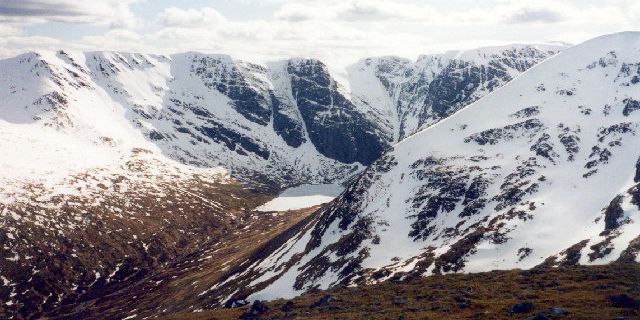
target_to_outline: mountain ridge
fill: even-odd
[[[485,271],[497,268],[529,268],[540,265],[604,264],[617,260],[638,261],[638,215],[640,211],[637,180],[638,140],[637,84],[640,73],[640,33],[625,33],[600,37],[568,49],[532,68],[504,86],[449,117],[399,143],[367,169],[333,202],[318,212],[316,219],[299,228],[287,242],[281,244],[265,259],[247,262],[252,266],[229,276],[229,281],[242,284],[243,291],[227,301],[290,297],[318,287],[324,289],[342,285],[376,283],[387,279],[440,273]]]
[[[7,95],[11,100],[4,105],[24,105],[26,112],[21,113],[4,109],[4,120],[10,120],[8,114],[14,113],[23,122],[50,121],[44,125],[62,129],[87,108],[72,107],[89,98],[95,106],[91,112],[123,109],[126,124],[113,113],[107,114],[122,126],[131,126],[169,157],[184,163],[206,167],[222,165],[244,180],[276,170],[284,180],[269,182],[282,187],[303,181],[332,182],[369,164],[391,144],[402,137],[397,126],[403,121],[392,117],[394,105],[381,106],[362,97],[372,93],[367,84],[362,87],[363,93],[350,92],[334,78],[321,61],[299,58],[280,61],[265,66],[234,59],[228,55],[205,55],[197,53],[186,53],[169,56],[111,52],[90,52],[84,53],[59,51],[26,54],[4,61],[5,69],[11,69],[13,64],[27,63],[25,73],[15,76],[29,82],[35,80],[24,76],[31,73],[37,79],[36,92],[22,89],[27,95],[16,95],[14,90]],[[525,58],[527,67],[556,52],[549,51]],[[91,130],[102,130],[85,115],[75,125],[86,125]],[[500,86],[512,77],[504,73],[503,80],[491,86]],[[29,95],[42,97],[30,106]],[[380,86],[377,95],[382,96],[390,94]],[[463,96],[455,108],[462,108],[466,100]],[[415,122],[418,114],[404,116]],[[421,93],[416,99],[422,99],[426,93]],[[522,59],[515,56],[502,59]],[[25,82],[23,86],[34,86]],[[40,78],[46,75],[51,79]]]

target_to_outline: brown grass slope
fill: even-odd
[[[197,313],[174,314],[163,318],[172,320],[201,319],[595,319],[640,319],[638,300],[640,296],[640,265],[636,263],[619,263],[605,266],[577,266],[554,268],[540,268],[528,271],[517,270],[499,271],[471,274],[452,274],[424,277],[417,277],[401,282],[388,281],[380,284],[309,293],[291,300],[281,300],[266,302],[262,305],[250,306],[234,309],[223,309]]]

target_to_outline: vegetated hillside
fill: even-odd
[[[247,300],[291,297],[316,288],[325,289],[341,285],[374,283],[394,277],[532,267],[539,265],[605,264],[614,261],[638,261],[639,241],[640,135],[640,33],[621,33],[597,38],[566,50],[531,69],[500,89],[433,126],[399,143],[369,167],[333,202],[321,210],[316,218],[294,232],[293,236],[279,243],[245,268],[231,274],[219,288],[220,303],[229,305]],[[230,298],[225,298],[240,287]]]
[[[435,275],[427,277],[412,277],[401,280],[393,279],[378,284],[335,289],[330,291],[314,291],[292,299],[258,302],[239,308],[170,315],[162,318],[175,320],[202,319],[391,319],[531,319],[539,320],[552,319],[638,319],[640,313],[640,265],[633,264],[598,266],[575,266],[545,269],[500,271],[466,274]]]
[[[140,277],[118,285],[115,290],[111,290],[84,300],[79,305],[71,304],[52,311],[47,315],[57,319],[120,319],[128,317],[142,318],[162,316],[182,312],[201,312],[206,305],[211,304],[211,298],[208,293],[228,270],[238,265],[263,244],[305,218],[318,208],[316,207],[301,210],[282,212],[246,213],[241,222],[218,237],[200,243],[187,254],[177,257]]]
[[[265,223],[254,219],[249,209],[267,200],[268,196],[249,191],[230,179],[224,179],[183,168],[178,169],[156,161],[147,161],[136,158],[126,162],[120,172],[107,174],[98,170],[72,176],[63,183],[52,186],[56,192],[50,192],[41,184],[30,184],[24,188],[33,191],[32,196],[21,198],[14,202],[0,204],[0,209],[5,215],[2,219],[0,258],[0,317],[36,318],[62,310],[79,308],[86,301],[97,298],[143,279],[155,269],[166,266],[178,258],[211,243],[224,242],[232,235],[255,224]]]

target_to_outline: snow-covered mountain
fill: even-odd
[[[640,261],[640,33],[621,33],[597,38],[566,50],[529,70],[503,87],[429,128],[402,141],[370,166],[335,200],[313,217],[289,231],[287,237],[275,240],[234,272],[217,289],[218,303],[231,303],[237,299],[260,299],[292,296],[313,288],[368,283],[394,278],[452,272],[534,267],[539,265],[602,264],[617,261]]]
[[[445,117],[472,101],[498,87],[516,75],[558,51],[559,47],[511,46],[424,57],[413,63],[397,58],[365,59],[349,69],[349,82],[343,85],[336,81],[322,62],[310,59],[290,59],[265,66],[232,59],[228,56],[190,53],[165,56],[104,52],[82,53],[64,51],[32,53],[1,61],[3,99],[1,119],[12,124],[35,124],[16,129],[48,127],[99,145],[118,143],[152,146],[162,154],[185,164],[200,167],[224,166],[236,177],[256,185],[262,182],[280,187],[306,182],[325,182],[341,180],[377,159],[393,142]]]
[[[0,185],[0,299],[0,315],[19,315],[26,318],[68,312],[81,302],[106,295],[209,242],[261,223],[250,211],[270,198],[271,191],[300,183],[342,182],[376,161],[396,140],[435,122],[499,86],[532,65],[556,53],[559,48],[516,46],[480,49],[457,55],[449,54],[432,57],[434,64],[402,62],[391,70],[398,58],[365,60],[349,70],[348,82],[339,83],[323,63],[312,59],[292,59],[261,65],[232,59],[228,56],[187,53],[169,56],[105,52],[33,52],[0,61]],[[456,83],[446,97],[436,98],[441,92],[436,83]],[[409,83],[428,76],[418,89]],[[443,111],[435,115],[433,99]]]

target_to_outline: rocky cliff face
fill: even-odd
[[[392,138],[389,134],[391,128],[382,125],[377,114],[373,111],[367,112],[360,111],[352,101],[348,99],[343,91],[331,77],[326,67],[318,61],[307,60],[289,62],[287,70],[291,77],[291,89],[300,113],[303,119],[310,139],[320,153],[332,159],[345,163],[357,162],[368,165],[378,158],[389,145]],[[359,100],[355,103],[364,103]]]
[[[233,176],[249,184],[256,185],[260,183],[277,188],[308,181],[314,182],[333,181],[338,177],[352,174],[363,164],[367,163],[362,151],[355,147],[352,131],[330,139],[322,134],[331,130],[337,135],[345,131],[334,123],[313,118],[319,117],[323,107],[330,108],[332,99],[348,102],[348,98],[340,94],[321,91],[313,97],[316,87],[304,88],[295,68],[288,66],[289,62],[276,64],[271,68],[241,61],[236,61],[227,56],[210,56],[193,53],[172,56],[164,62],[158,62],[148,69],[140,70],[134,62],[126,62],[136,67],[130,71],[123,71],[111,77],[93,73],[98,83],[105,83],[111,96],[128,108],[127,117],[136,126],[168,156],[181,162],[202,167],[223,166],[229,169]],[[138,73],[147,87],[146,92],[127,93],[128,82]],[[384,150],[389,143],[383,137],[376,137],[374,149]],[[340,117],[341,123],[356,122],[352,117],[363,119],[358,112]],[[319,71],[317,76],[332,81],[327,73]],[[305,113],[297,104],[298,100],[308,105]],[[356,153],[349,158],[337,156],[347,152]],[[326,141],[332,142],[335,150],[330,152]],[[318,61],[310,61],[321,68],[327,69]],[[113,60],[118,54],[103,54]]]

